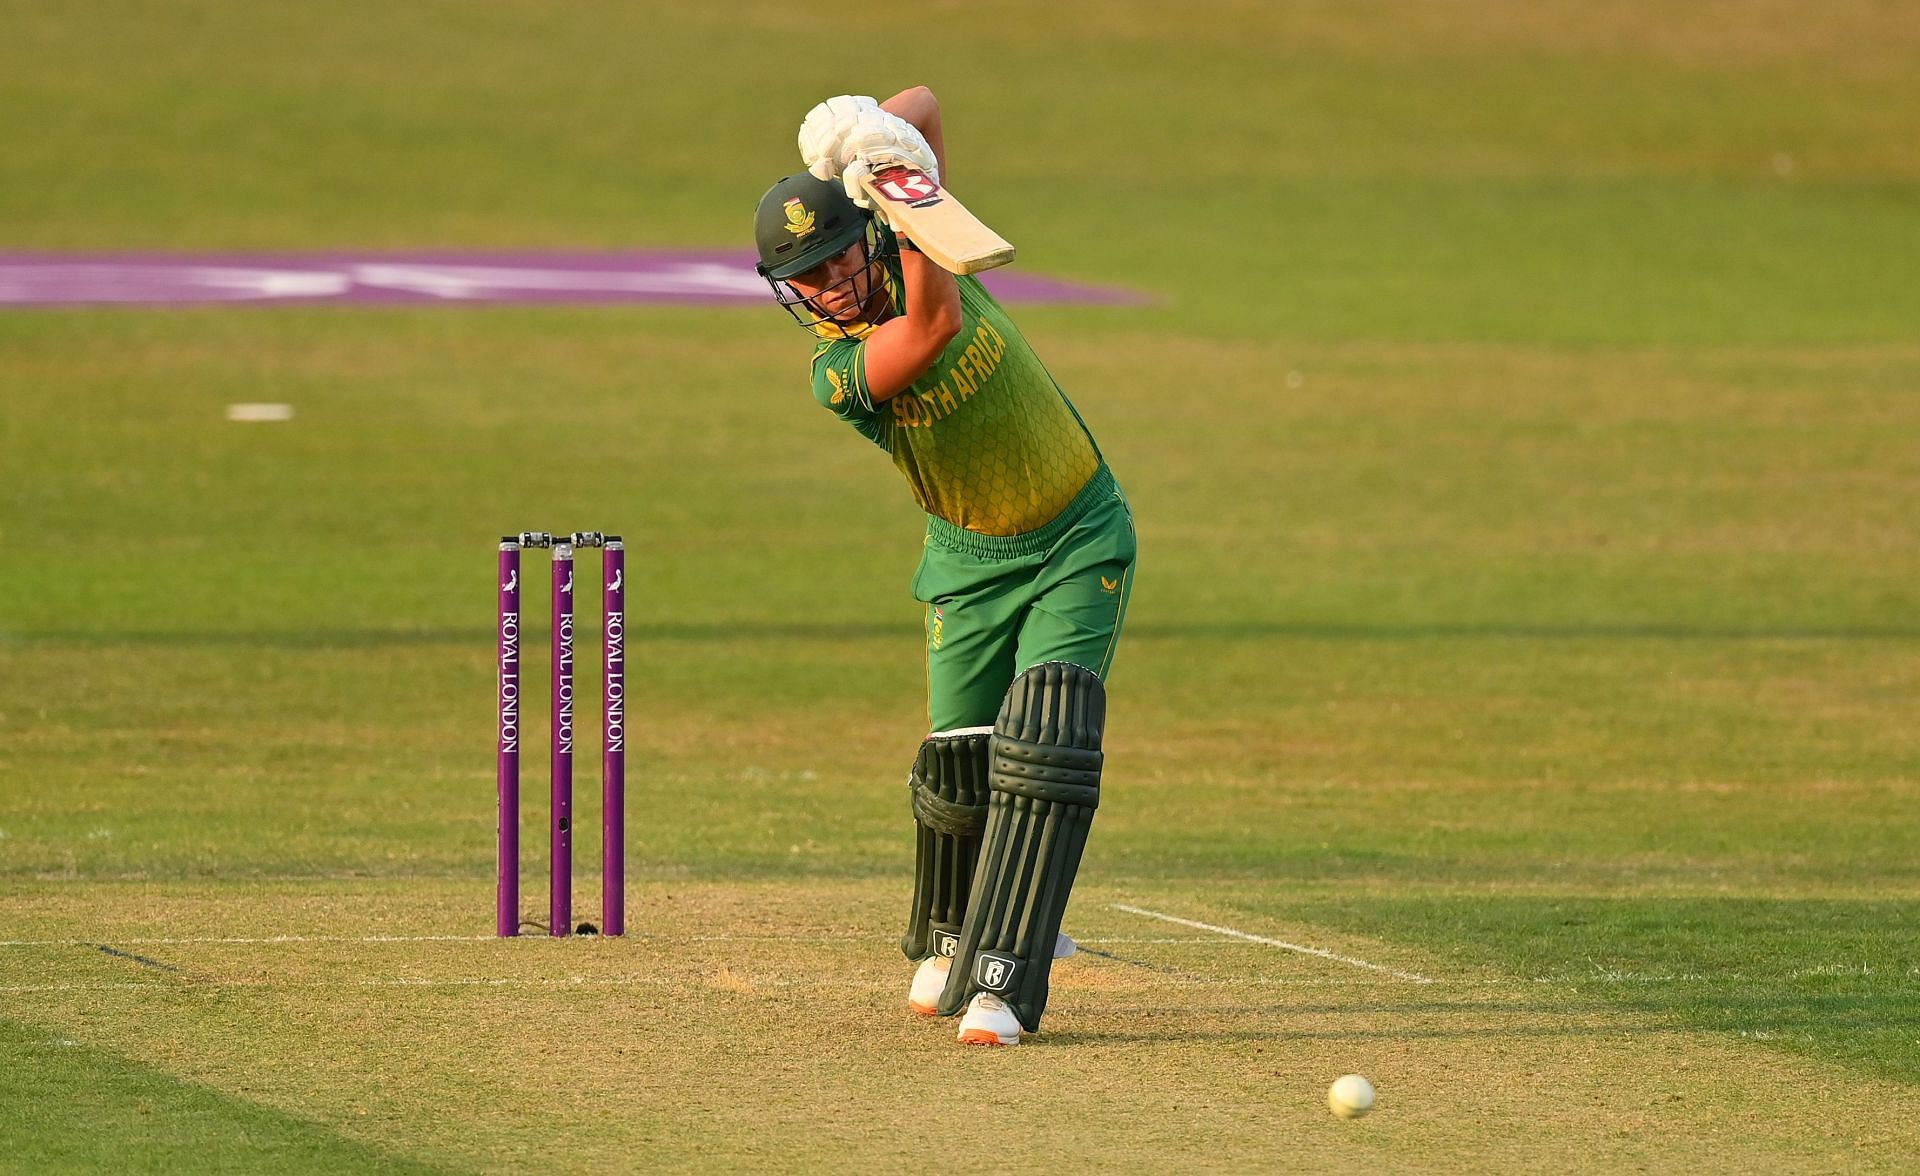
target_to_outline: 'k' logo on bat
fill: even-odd
[[[921,172],[905,169],[879,177],[877,186],[891,199],[902,202],[922,201],[938,195],[939,189],[932,179]]]

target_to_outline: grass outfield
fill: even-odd
[[[1899,5],[1829,4],[1816,24],[1778,9],[1487,5],[1442,27],[1417,4],[1231,6],[1185,30],[1123,5],[1081,23],[971,7],[921,19],[982,25],[973,51],[911,34],[869,88],[926,80],[944,95],[968,203],[1001,224],[1035,269],[1159,291],[1156,307],[1015,311],[1102,441],[1140,518],[1142,571],[1113,683],[1109,787],[1067,924],[1088,950],[1060,966],[1045,1033],[1017,1051],[965,1051],[906,1011],[897,937],[910,854],[902,778],[923,723],[918,611],[905,592],[920,528],[885,459],[804,396],[805,341],[773,311],[284,309],[5,313],[0,330],[0,1170],[414,1171],[803,1168],[899,1171],[965,1130],[1009,1168],[1208,1169],[1905,1169],[1920,1141],[1920,397],[1914,142],[1920,31]],[[0,246],[22,248],[733,244],[807,101],[848,81],[834,20],[780,6],[740,19],[693,9],[568,21],[534,5],[318,7],[245,20],[215,6],[115,4],[23,12],[1,46]],[[630,937],[622,942],[491,940],[491,539],[503,529],[576,521],[630,536]],[[1381,1108],[1357,1124],[1324,1112],[1325,1083],[1351,1070],[1376,1080]],[[527,907],[544,902],[544,804],[528,801]],[[292,402],[290,424],[229,424],[236,401]],[[575,910],[595,907],[596,837],[582,837]],[[584,761],[579,821],[597,823]]]

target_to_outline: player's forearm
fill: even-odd
[[[864,369],[869,392],[876,404],[899,394],[926,372],[958,334],[962,324],[960,295],[955,278],[919,252],[902,248],[901,273],[907,311],[885,323],[867,339]]]
[[[961,301],[957,281],[953,276],[915,249],[903,246],[901,253],[902,280],[906,291],[907,312],[904,319],[916,324],[921,334],[935,347],[926,360],[929,364],[960,331],[962,324]]]
[[[881,103],[882,109],[909,122],[924,136],[935,155],[939,168],[942,183],[946,183],[948,167],[945,154],[939,102],[931,90],[924,86],[918,86],[900,92]]]

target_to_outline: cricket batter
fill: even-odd
[[[945,183],[946,163],[939,105],[930,90],[915,87],[885,101],[839,95],[812,108],[798,136],[807,171],[781,180],[761,199],[754,222],[760,269],[780,303],[815,337],[811,371],[814,399],[890,456],[927,519],[923,556],[913,579],[914,596],[925,604],[929,727],[908,779],[917,831],[916,881],[903,949],[916,966],[908,1003],[918,1013],[962,1016],[958,1036],[962,1043],[1014,1045],[1041,1023],[1052,959],[1073,949],[1058,930],[1099,796],[1107,678],[1132,588],[1136,543],[1129,506],[1084,422],[1006,314],[975,277],[949,274],[920,253],[906,231],[871,213],[856,180],[869,170],[905,163]]]

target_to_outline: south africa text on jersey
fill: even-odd
[[[928,426],[946,418],[972,397],[998,366],[1006,350],[1006,341],[988,322],[981,320],[973,338],[960,356],[930,389],[917,393],[903,393],[891,399],[896,424],[912,427]]]

